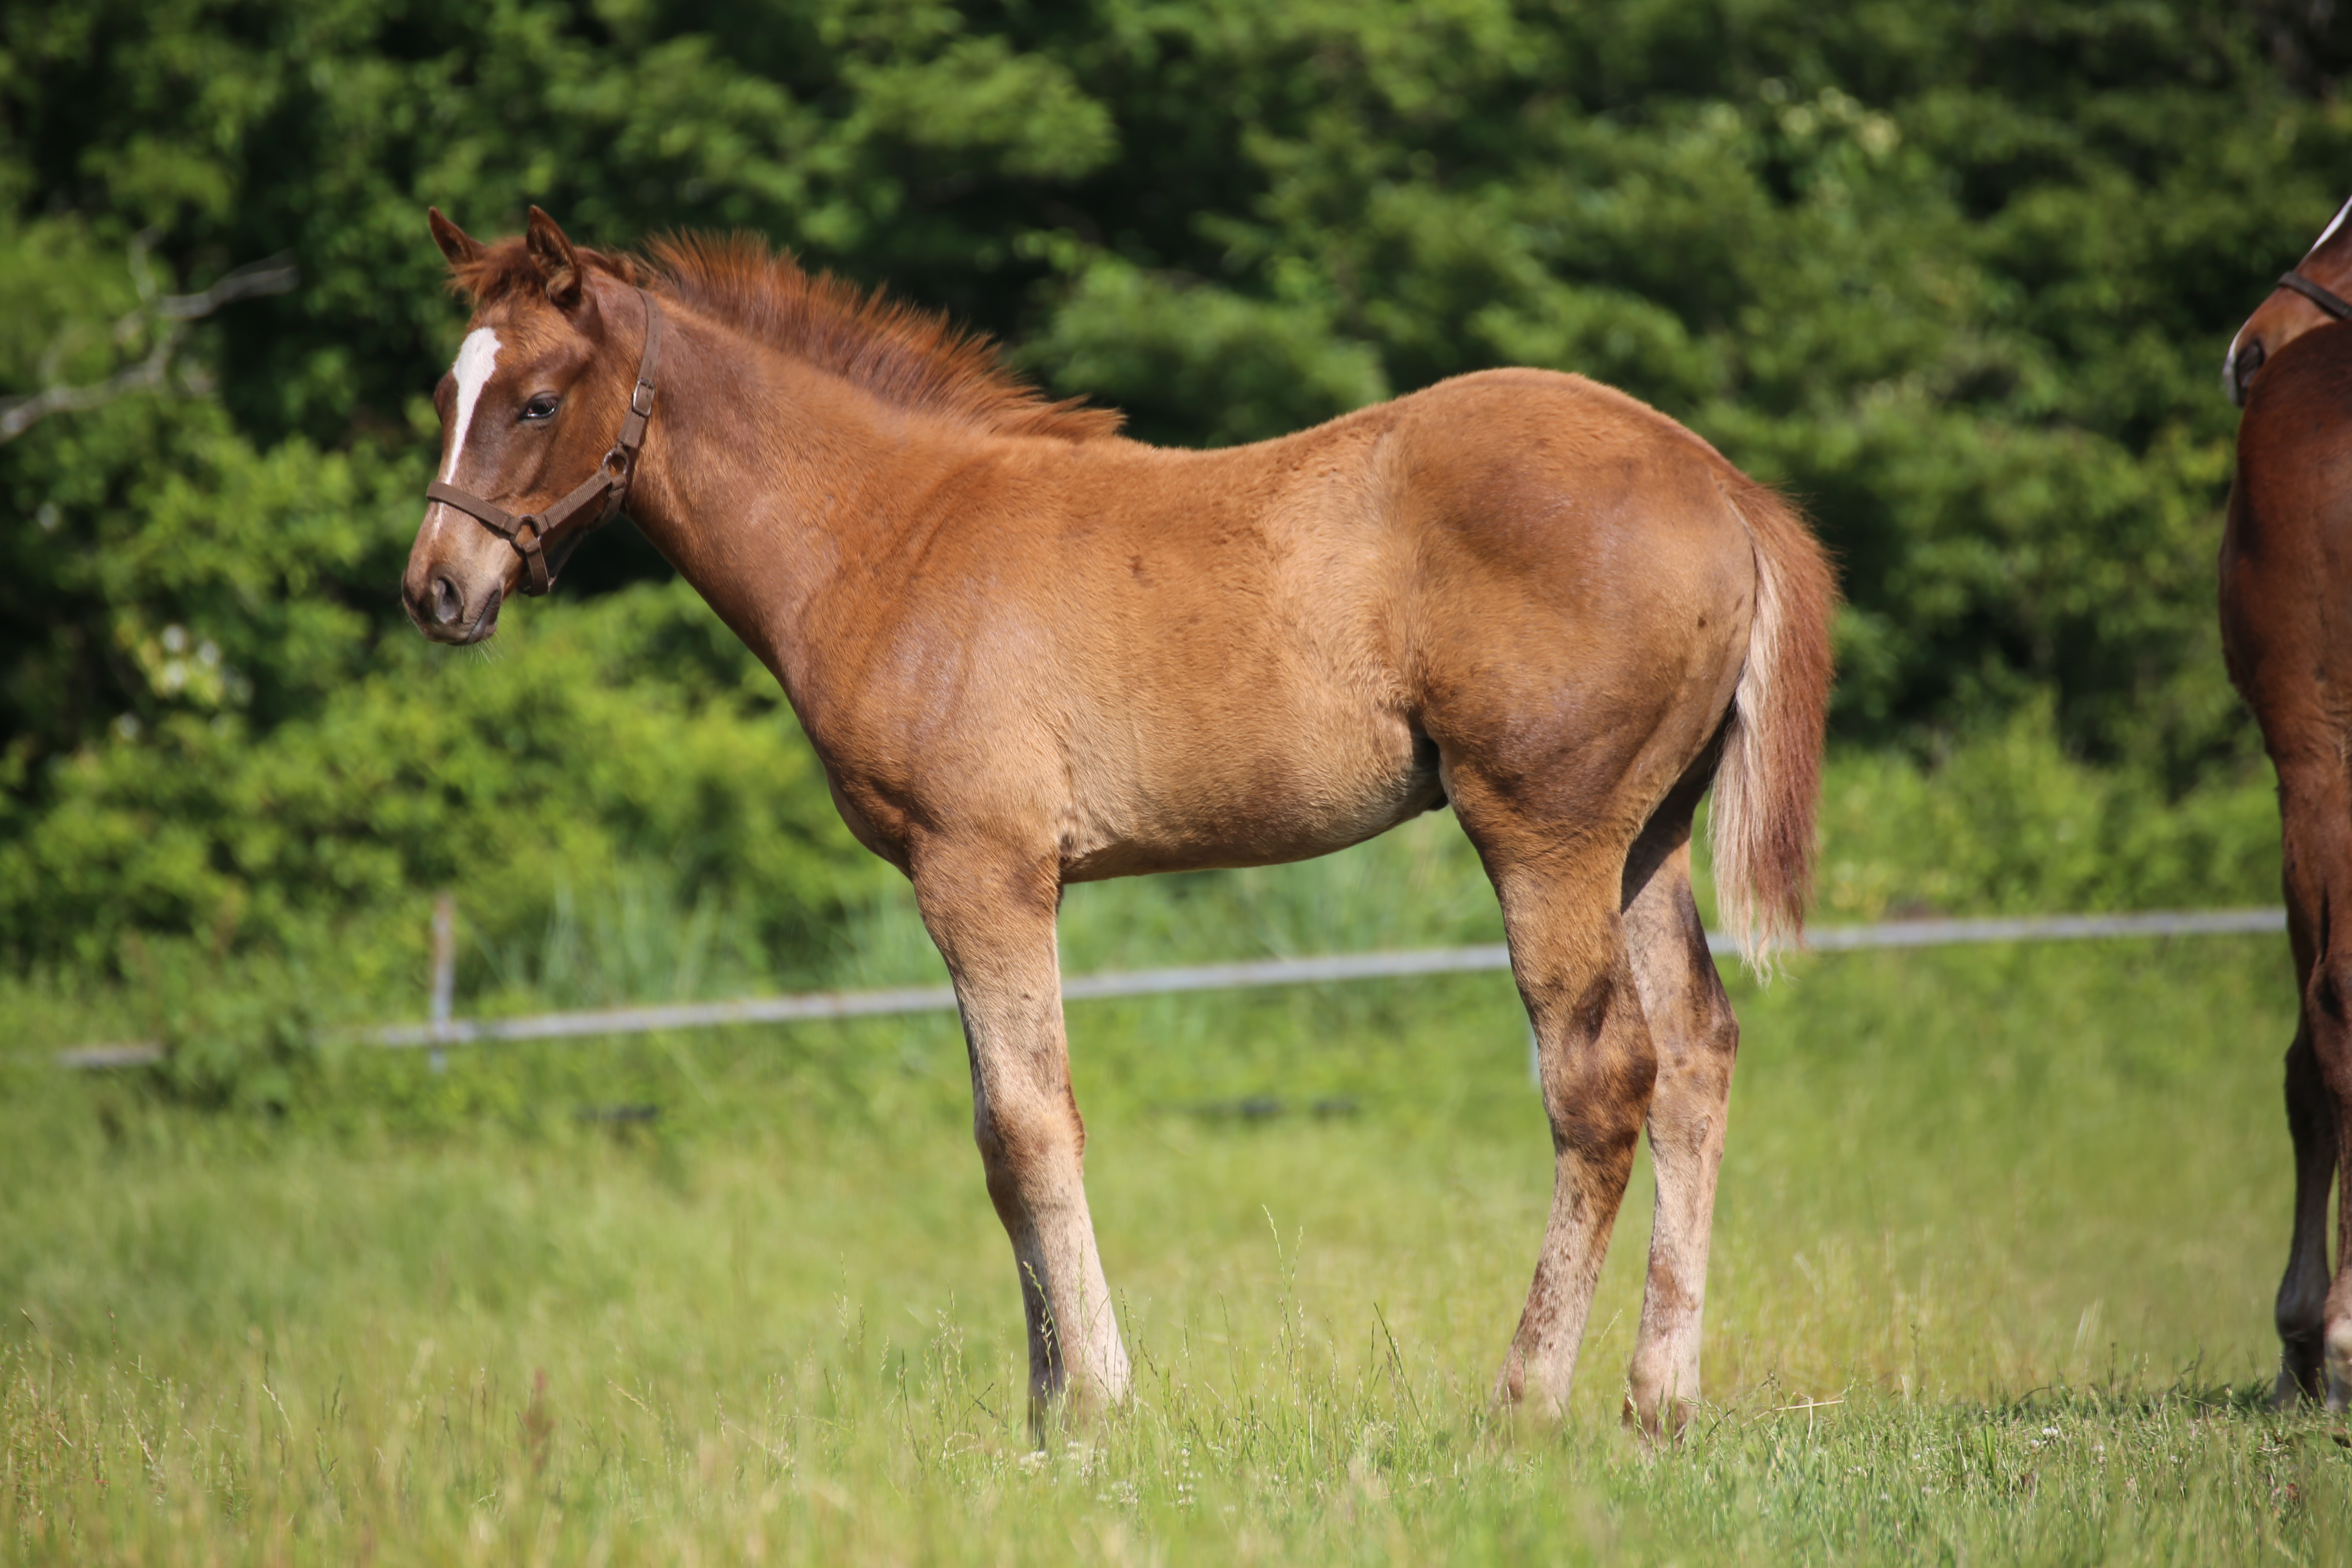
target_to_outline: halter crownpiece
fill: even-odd
[[[613,519],[624,504],[655,404],[656,365],[664,320],[655,297],[641,286],[637,288],[646,311],[646,337],[635,383],[617,438],[591,476],[542,512],[516,516],[487,500],[437,479],[426,487],[427,499],[463,511],[505,540],[522,556],[528,573],[521,591],[530,597],[546,595],[580,538]],[[599,508],[593,519],[574,529],[572,524],[592,507]]]
[[[2339,321],[2352,319],[2352,303],[2293,268],[2281,277],[2278,286],[2297,292],[2330,316]]]

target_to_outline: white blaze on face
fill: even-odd
[[[454,483],[469,426],[482,389],[494,371],[500,341],[492,330],[485,328],[473,331],[463,342],[451,371],[457,383],[455,421],[446,467],[440,477],[443,483]]]

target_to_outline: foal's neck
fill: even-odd
[[[919,517],[907,501],[992,439],[888,405],[863,388],[673,302],[665,302],[667,344],[655,415],[629,510],[648,538],[777,678],[814,737],[836,679],[845,620],[872,621],[873,597],[898,579],[887,562],[907,548]]]

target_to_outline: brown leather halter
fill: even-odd
[[[664,320],[655,297],[641,286],[637,289],[646,310],[646,336],[638,374],[617,439],[600,462],[594,473],[542,512],[517,516],[479,497],[437,479],[427,486],[427,498],[466,513],[505,540],[521,555],[528,572],[521,592],[531,596],[545,595],[579,540],[616,515],[625,501],[655,402],[655,377]],[[599,508],[593,519],[573,529],[572,524],[591,508]]]
[[[2293,268],[2279,279],[2279,287],[2297,292],[2330,316],[2339,321],[2352,319],[2352,303]]]

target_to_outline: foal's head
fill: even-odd
[[[2244,322],[2231,342],[2224,363],[2224,384],[2233,403],[2243,407],[2250,384],[2263,364],[2296,337],[2343,318],[2352,295],[2352,206],[2348,200],[2287,277]],[[2299,278],[2320,297],[2315,299],[2293,281]]]
[[[486,244],[477,241],[434,210],[428,216],[434,237],[449,261],[454,283],[476,307],[454,363],[435,392],[444,434],[438,480],[517,517],[539,513],[598,471],[628,410],[646,321],[632,261],[573,247],[552,219],[533,206],[525,237]],[[419,628],[435,640],[467,645],[491,636],[502,600],[527,583],[525,559],[515,544],[459,508],[435,500],[427,505],[402,584],[404,605]]]

